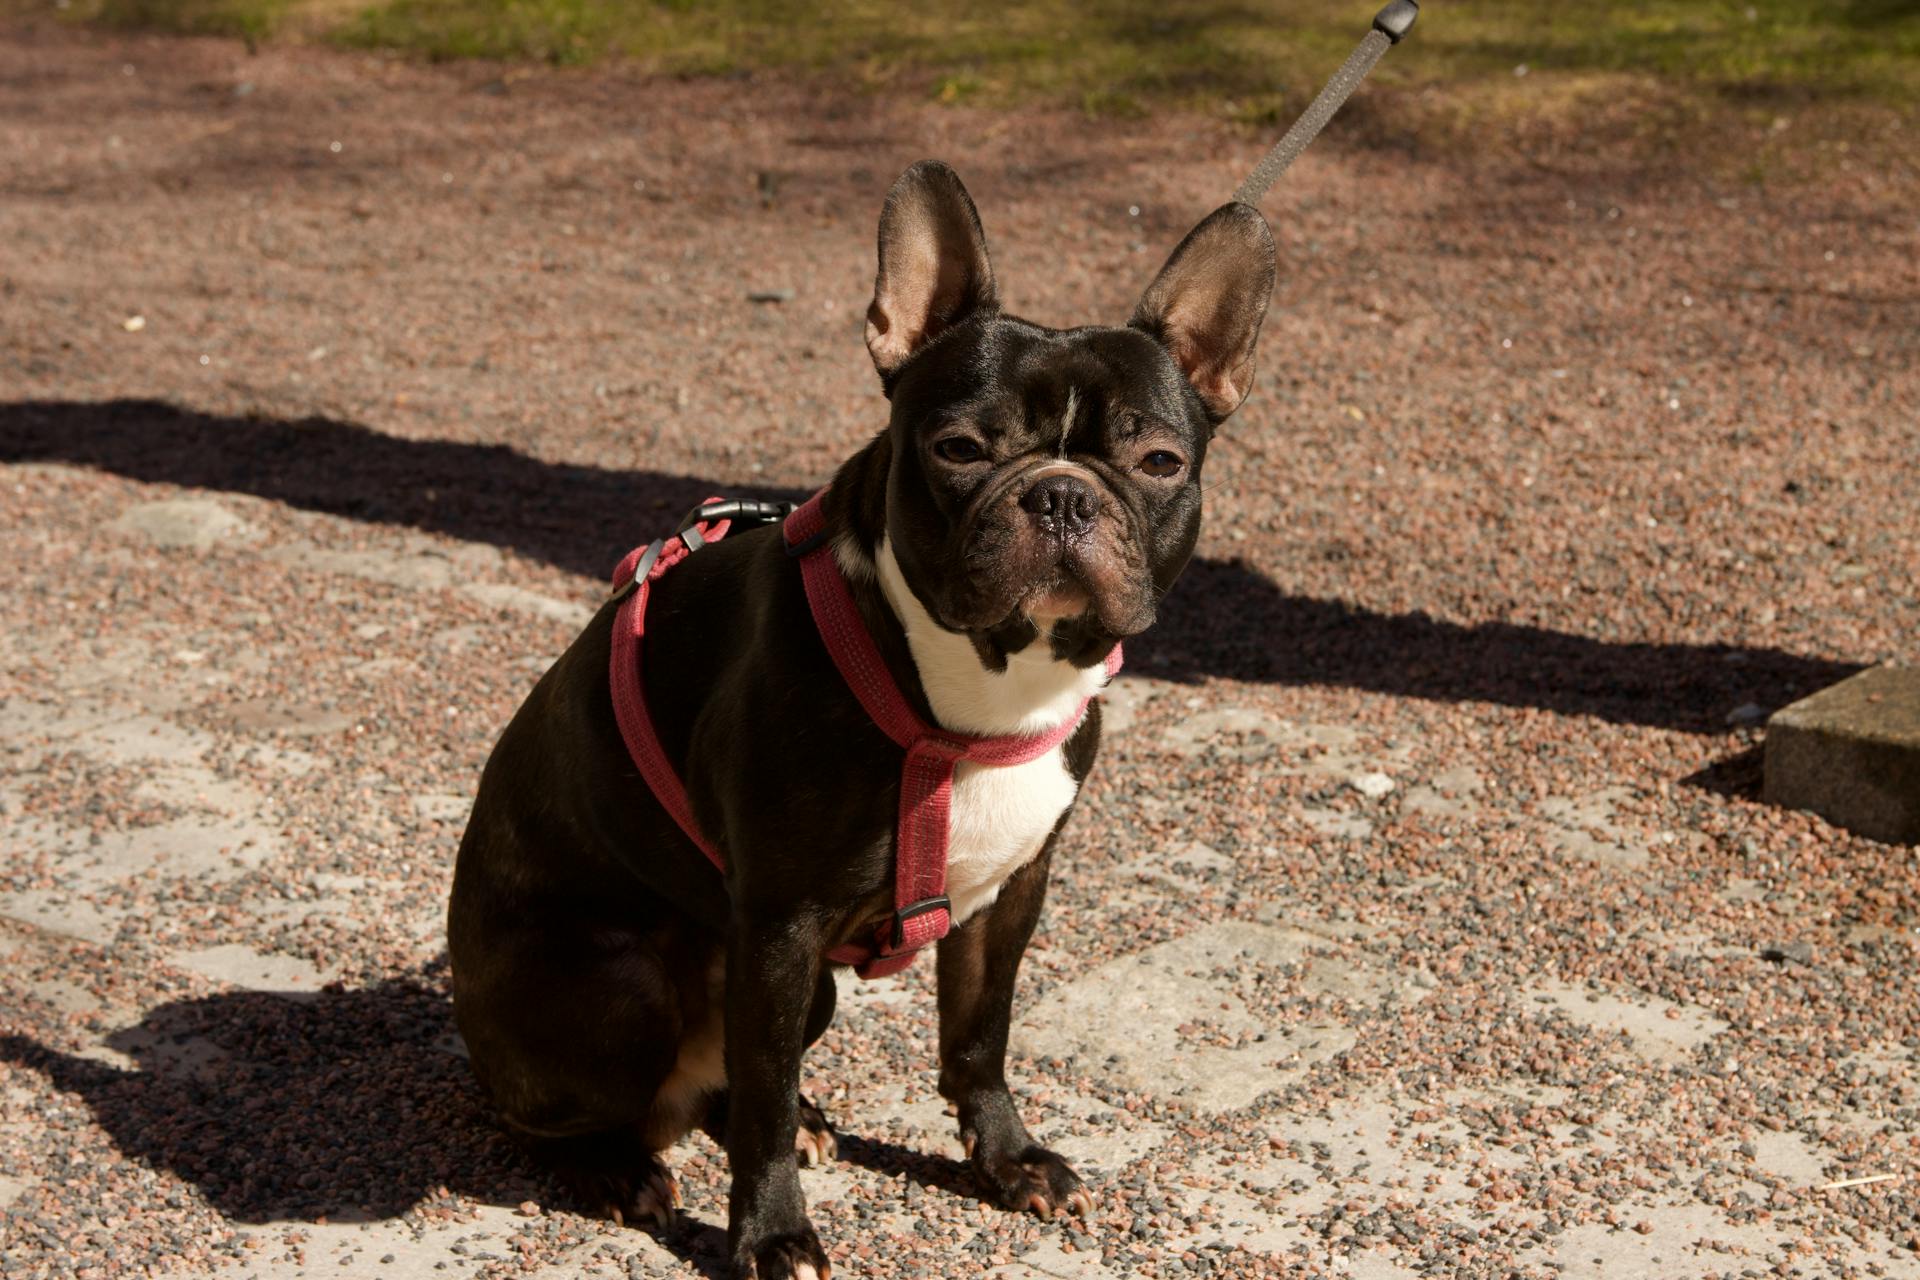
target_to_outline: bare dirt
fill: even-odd
[[[1920,873],[1912,854],[1758,802],[1758,726],[1768,711],[1875,661],[1920,659],[1920,179],[1910,164],[1826,155],[1809,182],[1727,182],[1725,154],[1565,147],[1470,154],[1348,148],[1321,142],[1268,202],[1285,264],[1256,392],[1209,457],[1208,532],[1162,626],[1130,648],[1103,763],[1061,852],[1054,902],[1026,972],[1014,1072],[1035,1128],[1091,1174],[1102,1201],[1091,1223],[1043,1224],[978,1202],[933,1089],[931,971],[843,988],[842,1018],[808,1061],[808,1087],[842,1129],[840,1163],[802,1175],[840,1275],[1855,1276],[1920,1274]],[[1118,322],[1179,234],[1230,192],[1266,140],[1201,121],[975,113],[767,80],[685,82],[392,62],[309,50],[87,36],[43,27],[0,40],[0,962],[0,1270],[12,1276],[714,1275],[724,1221],[725,1160],[701,1142],[678,1153],[687,1221],[661,1237],[574,1215],[492,1128],[451,1033],[439,928],[453,851],[480,764],[507,715],[584,617],[618,555],[710,492],[804,491],[885,419],[860,340],[879,199],[900,167],[927,154],[955,163],[979,201],[1010,306],[1042,323]]]

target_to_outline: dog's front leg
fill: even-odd
[[[726,1141],[730,1168],[729,1245],[734,1275],[740,1280],[828,1280],[829,1263],[806,1212],[798,1178],[795,1145],[798,1116],[797,1090],[807,1022],[821,963],[822,936],[813,921],[736,908],[728,951],[725,1058],[729,1092]]]
[[[996,902],[940,941],[938,952],[940,1093],[956,1106],[962,1138],[977,1176],[1004,1208],[1031,1209],[1045,1218],[1062,1209],[1084,1215],[1091,1211],[1093,1199],[1065,1160],[1034,1142],[1017,1113],[1004,1074],[1015,976],[1042,906],[1053,840],[1039,855],[1006,881]]]

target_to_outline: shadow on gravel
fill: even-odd
[[[1762,801],[1764,784],[1764,748],[1753,746],[1703,766],[1695,772],[1679,779],[1680,785],[1708,792],[1726,798],[1757,802]]]
[[[914,1187],[937,1190],[997,1210],[1003,1208],[992,1196],[984,1192],[968,1163],[946,1156],[903,1146],[884,1139],[870,1138],[836,1129],[838,1160],[896,1181],[903,1177]],[[1090,1185],[1099,1182],[1099,1175],[1087,1165],[1074,1162]],[[913,1203],[910,1193],[906,1203]]]
[[[55,1088],[84,1100],[122,1153],[193,1183],[220,1213],[239,1222],[397,1217],[442,1187],[496,1204],[546,1198],[547,1184],[494,1123],[466,1061],[452,1049],[451,1003],[441,984],[402,978],[364,989],[296,996],[259,992],[234,992],[159,1006],[133,1027],[114,1032],[106,1043],[134,1061],[132,1069],[56,1051],[18,1034],[0,1037],[0,1059],[41,1072]]]
[[[1476,701],[1703,734],[1726,733],[1728,712],[1750,702],[1766,713],[1861,670],[1860,665],[1746,646],[1610,642],[1532,626],[1506,623],[1457,624],[1418,614],[1381,615],[1342,602],[1287,595],[1257,571],[1237,561],[1195,559],[1176,587],[1163,621],[1127,655],[1144,654],[1150,675],[1221,675],[1245,681],[1330,685],[1437,701]],[[1230,626],[1207,616],[1208,603],[1228,611]]]
[[[238,991],[160,1006],[106,1043],[135,1062],[131,1069],[51,1049],[24,1035],[0,1035],[0,1060],[38,1071],[56,1089],[83,1101],[123,1155],[189,1181],[224,1218],[241,1223],[390,1220],[446,1190],[492,1205],[567,1204],[565,1195],[500,1129],[464,1058],[455,1051],[444,959],[418,974],[358,990],[328,990],[315,995]],[[673,1230],[650,1235],[709,1277],[725,1274],[725,1231],[687,1215]]]
[[[328,990],[315,995],[239,991],[159,1006],[134,1026],[110,1034],[106,1044],[134,1062],[132,1069],[48,1048],[26,1035],[0,1035],[0,1061],[36,1070],[56,1089],[83,1101],[123,1155],[188,1181],[228,1220],[251,1224],[310,1221],[353,1222],[396,1218],[444,1189],[491,1205],[567,1204],[565,1194],[500,1129],[464,1058],[456,1052],[443,959],[418,974],[358,990]],[[857,1166],[971,1199],[981,1198],[968,1167],[952,1159],[842,1132],[840,1158]],[[703,1275],[726,1274],[725,1228],[684,1213],[673,1228],[648,1234]]]
[[[32,401],[0,404],[0,462],[48,461],[88,466],[142,481],[252,494],[299,508],[498,545],[602,581],[620,557],[720,486],[699,477],[551,463],[500,446],[398,438],[347,421],[213,416],[147,400],[96,403]],[[1199,558],[1187,570],[1160,625],[1128,648],[1133,670],[1180,680],[1214,677],[1289,684],[1322,684],[1439,701],[1477,701],[1698,733],[1723,733],[1728,711],[1747,702],[1766,712],[1859,670],[1853,664],[1735,645],[1615,643],[1529,626],[1495,623],[1466,626],[1418,614],[1382,615],[1338,601],[1295,597],[1243,562]],[[736,496],[799,497],[802,490],[734,490]]]
[[[943,1155],[904,1147],[883,1139],[870,1138],[836,1128],[839,1160],[892,1179],[904,1176],[914,1186],[936,1189],[987,1205],[994,1205],[993,1201],[984,1196],[968,1165]]]
[[[0,404],[0,462],[44,461],[77,464],[139,480],[253,495],[305,510],[498,545],[603,582],[627,550],[653,536],[714,490],[710,482],[697,477],[545,462],[504,446],[399,438],[353,423],[320,417],[289,419],[206,415],[154,401],[120,400],[97,403],[32,402]],[[769,496],[804,496],[794,491]]]

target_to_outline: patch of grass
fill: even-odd
[[[112,29],[151,30],[180,34],[236,37],[252,45],[273,35],[298,0],[76,0],[60,9],[62,15]]]
[[[729,66],[779,66],[831,71],[878,59],[935,87],[965,80],[968,100],[1217,104],[1224,100],[1298,99],[1312,92],[1366,28],[1376,0],[1113,0],[1097,5],[1055,0],[992,8],[963,0],[926,0],[910,7],[867,0],[722,0],[619,3],[614,0],[383,0],[340,31],[346,40],[435,56],[532,57],[563,61],[620,55],[672,73],[723,58]],[[1501,76],[1610,73],[1647,75],[1734,97],[1780,89],[1809,94],[1920,100],[1920,6],[1893,0],[1637,0],[1605,4],[1544,4],[1536,0],[1438,0],[1428,4],[1410,44],[1384,63],[1381,76],[1410,85],[1467,83]],[[232,6],[285,0],[217,0]],[[118,0],[158,8],[167,0]]]
[[[618,57],[670,75],[771,67],[827,74],[858,84],[912,88],[946,101],[998,104],[1060,102],[1101,114],[1127,114],[1159,106],[1195,108],[1264,123],[1290,117],[1365,31],[1379,0],[1051,0],[990,8],[972,0],[926,0],[906,6],[872,0],[70,0],[75,14],[120,26],[264,36],[286,24],[340,43],[431,58],[531,59],[568,65]],[[1636,83],[1736,107],[1758,100],[1843,100],[1907,106],[1920,102],[1920,6],[1909,0],[1626,0],[1604,4],[1501,0],[1430,0],[1408,45],[1381,64],[1378,82],[1413,90],[1431,87],[1505,111],[1581,103],[1598,83],[1628,94]]]
[[[471,3],[466,0],[394,0],[365,9],[332,32],[340,42],[366,47],[396,49],[438,59],[533,59],[563,65],[591,62],[609,54],[634,32],[633,15],[650,16],[654,6],[642,4],[631,7],[578,0],[504,0],[498,3]]]

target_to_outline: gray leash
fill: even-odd
[[[1381,57],[1408,33],[1419,13],[1415,0],[1393,0],[1374,17],[1372,28],[1290,129],[1248,176],[1232,197],[1235,201],[1257,206],[1297,157],[1316,137]]]

